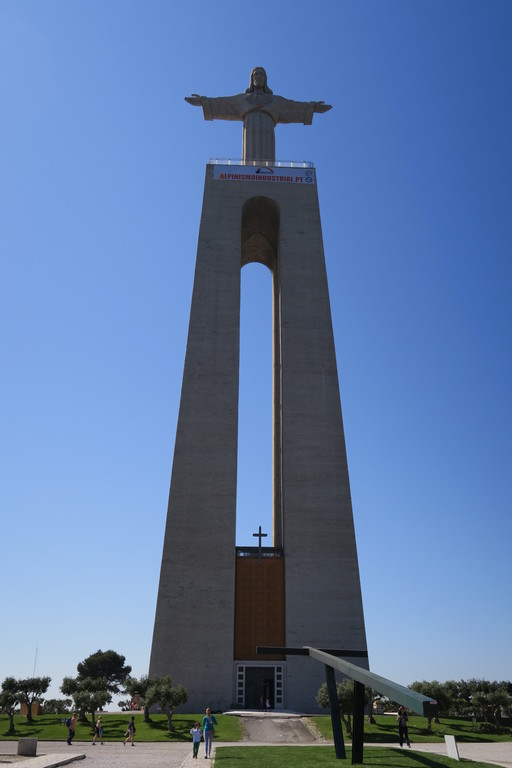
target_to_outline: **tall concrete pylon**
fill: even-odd
[[[321,667],[305,657],[257,656],[256,645],[361,650],[354,663],[367,668],[365,629],[349,481],[315,171],[311,164],[275,166],[271,157],[259,165],[244,158],[242,165],[207,164],[188,337],[173,464],[149,676],[169,675],[188,689],[187,711],[200,712],[205,708],[256,707],[261,696],[269,698],[272,708],[317,712],[316,694],[324,679]],[[257,261],[270,268],[273,278],[273,546],[258,548],[235,547],[238,414],[240,279],[242,266]]]

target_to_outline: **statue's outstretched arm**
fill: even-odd
[[[243,106],[245,102],[245,94],[228,97],[209,97],[193,94],[189,97],[185,97],[186,102],[194,106],[201,106],[203,110],[203,115],[205,120],[212,120],[216,119],[227,120],[243,120],[244,111]]]
[[[196,94],[191,94],[193,95],[189,97],[185,97],[185,100],[190,104],[194,106],[201,106],[203,98],[206,98]]]
[[[323,113],[328,111],[332,109],[332,105],[326,104],[322,101],[319,101],[314,103],[314,112],[319,113]]]

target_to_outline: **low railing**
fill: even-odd
[[[246,547],[236,547],[236,557],[256,557],[260,556],[264,558],[283,558],[284,554],[283,549],[270,547],[254,547],[248,546]]]
[[[245,161],[241,159],[223,158],[210,158],[207,164],[216,165],[254,166],[297,168],[315,168],[314,163],[310,161],[288,161],[278,160],[274,161],[268,160],[249,160]]]

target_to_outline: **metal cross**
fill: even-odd
[[[267,533],[262,533],[261,525],[260,525],[257,533],[253,533],[253,537],[258,537],[258,559],[260,564],[262,560],[262,549],[261,540],[263,537],[267,537]]]

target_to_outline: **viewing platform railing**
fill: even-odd
[[[263,166],[267,167],[298,168],[315,168],[314,163],[310,161],[290,161],[278,160],[274,161],[266,160],[253,160],[245,161],[241,159],[223,158],[210,158],[207,164],[216,165],[252,166],[258,167]]]
[[[283,558],[284,554],[283,549],[270,547],[254,547],[248,546],[246,547],[236,547],[236,557],[257,557],[259,556],[263,558]]]

